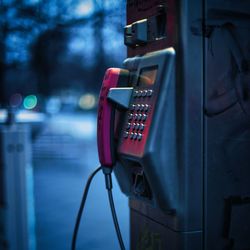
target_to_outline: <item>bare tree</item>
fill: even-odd
[[[95,64],[90,73],[89,70],[82,70],[87,75],[95,77],[92,80],[93,86],[99,86],[93,83],[99,82],[108,61],[113,56],[105,57],[104,40],[104,35],[103,31],[105,21],[112,11],[106,8],[107,3],[114,0],[105,1],[99,0],[92,1],[94,5],[92,13],[88,15],[77,15],[74,10],[82,2],[79,0],[63,1],[57,0],[47,0],[32,2],[20,0],[15,0],[7,2],[0,0],[0,78],[1,86],[0,103],[7,105],[6,89],[5,85],[6,81],[6,73],[10,69],[14,69],[19,66],[28,68],[31,65],[38,78],[38,91],[45,95],[49,94],[50,89],[53,89],[53,84],[48,77],[56,70],[56,65],[60,65],[61,56],[67,49],[67,42],[69,30],[76,27],[85,27],[89,24],[93,29],[93,40],[95,44],[95,52],[93,56],[95,59]],[[113,25],[114,17],[109,25]],[[115,27],[120,26],[117,22]],[[86,52],[82,51],[83,56]],[[119,0],[121,3],[125,1]],[[118,32],[122,32],[121,28]]]

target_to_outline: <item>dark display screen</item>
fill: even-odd
[[[144,87],[148,87],[153,85],[155,82],[157,74],[157,66],[153,66],[155,67],[150,67],[144,68],[141,70],[139,79],[138,86]]]

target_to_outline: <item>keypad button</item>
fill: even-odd
[[[138,133],[137,138],[139,141],[142,139],[142,134],[140,133]]]
[[[137,133],[134,133],[133,135],[133,139],[136,140],[137,138]]]
[[[138,95],[139,91],[135,90],[134,93],[134,97],[138,97]]]
[[[136,123],[134,123],[133,122],[132,127],[133,130],[136,129]]]
[[[139,105],[138,103],[135,108],[136,111],[139,111],[141,107],[140,103]]]
[[[140,124],[139,129],[141,131],[143,131],[145,127],[145,125],[144,124]]]
[[[153,92],[153,90],[148,90],[147,92],[147,96],[150,96],[148,97],[152,96]]]
[[[133,139],[134,135],[134,133],[132,131],[130,134],[130,139]]]
[[[144,113],[142,116],[142,121],[146,121],[147,117],[146,113],[145,115]]]
[[[144,110],[147,112],[149,109],[149,105],[147,104],[144,105]]]
[[[134,120],[137,121],[138,119],[138,114],[135,114],[134,116]]]
[[[139,90],[137,96],[137,97],[141,97],[142,96],[142,92],[143,91]]]
[[[127,123],[126,129],[129,130],[131,127],[131,123]]]
[[[140,124],[138,123],[136,123],[135,129],[138,130],[140,128]]]
[[[134,104],[133,103],[130,107],[131,112],[132,111],[135,110],[136,105]]]
[[[142,114],[138,114],[138,121],[141,121],[143,116]]]
[[[133,118],[133,114],[131,112],[128,116],[128,120],[132,120]]]
[[[140,109],[142,112],[144,110],[145,106],[144,104],[141,104]]]
[[[124,134],[124,138],[127,139],[129,135],[130,134],[126,131]]]
[[[147,90],[143,90],[142,95],[143,97],[147,96],[147,92],[149,92]]]

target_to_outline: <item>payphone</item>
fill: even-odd
[[[170,244],[178,250],[188,242],[193,249],[199,249],[201,230],[191,230],[198,221],[192,221],[188,216],[192,207],[196,207],[197,199],[189,199],[186,197],[197,197],[202,190],[194,190],[193,178],[196,173],[191,168],[188,175],[185,174],[178,158],[180,148],[178,130],[178,113],[177,105],[178,87],[176,83],[176,51],[171,47],[129,58],[125,60],[123,72],[127,74],[121,78],[121,69],[108,69],[105,75],[100,96],[98,116],[98,145],[100,162],[104,166],[113,167],[121,189],[129,198],[131,202],[138,202],[146,206],[141,210],[147,213],[150,208],[156,211],[160,211],[160,217],[171,237]],[[199,213],[197,208],[191,213]],[[131,233],[135,229],[131,228]]]
[[[173,121],[175,110],[173,103],[175,97],[174,76],[175,51],[172,47],[167,49],[149,53],[141,57],[130,58],[124,61],[124,65],[127,71],[127,87],[119,87],[123,81],[118,79],[121,77],[121,69],[108,69],[105,75],[100,96],[98,116],[98,142],[99,156],[101,164],[105,166],[112,166],[118,164],[116,168],[119,176],[119,169],[123,169],[126,175],[120,183],[123,191],[129,196],[135,196],[154,204],[164,210],[172,211],[174,199],[170,196],[167,190],[175,188],[171,182],[172,175],[177,174],[174,170],[176,167],[169,165],[177,165],[171,152],[175,152],[176,141]],[[122,110],[119,119],[111,118],[113,111],[113,116],[115,116],[114,109],[116,103]],[[162,154],[162,149],[165,148],[165,139],[168,143],[168,149],[172,158],[170,162],[167,154]],[[163,168],[168,169],[168,175]],[[169,164],[165,165],[166,160]],[[114,135],[118,138],[116,141]],[[111,132],[116,128],[116,131]]]

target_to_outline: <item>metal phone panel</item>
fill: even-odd
[[[158,93],[169,86],[169,79],[164,79],[166,75],[171,75],[173,60],[175,53],[173,49],[167,49],[161,51],[152,53],[142,57],[136,72],[137,79],[134,88],[133,98],[129,110],[126,114],[127,118],[125,122],[122,130],[123,135],[120,140],[118,150],[119,154],[123,154],[140,159],[150,150],[147,146],[149,137],[150,128],[155,115],[159,112],[165,112],[164,109],[158,107],[158,96],[164,95],[164,93]],[[140,81],[142,81],[142,74],[143,70],[153,71],[155,75],[154,83],[148,85],[140,86]]]

